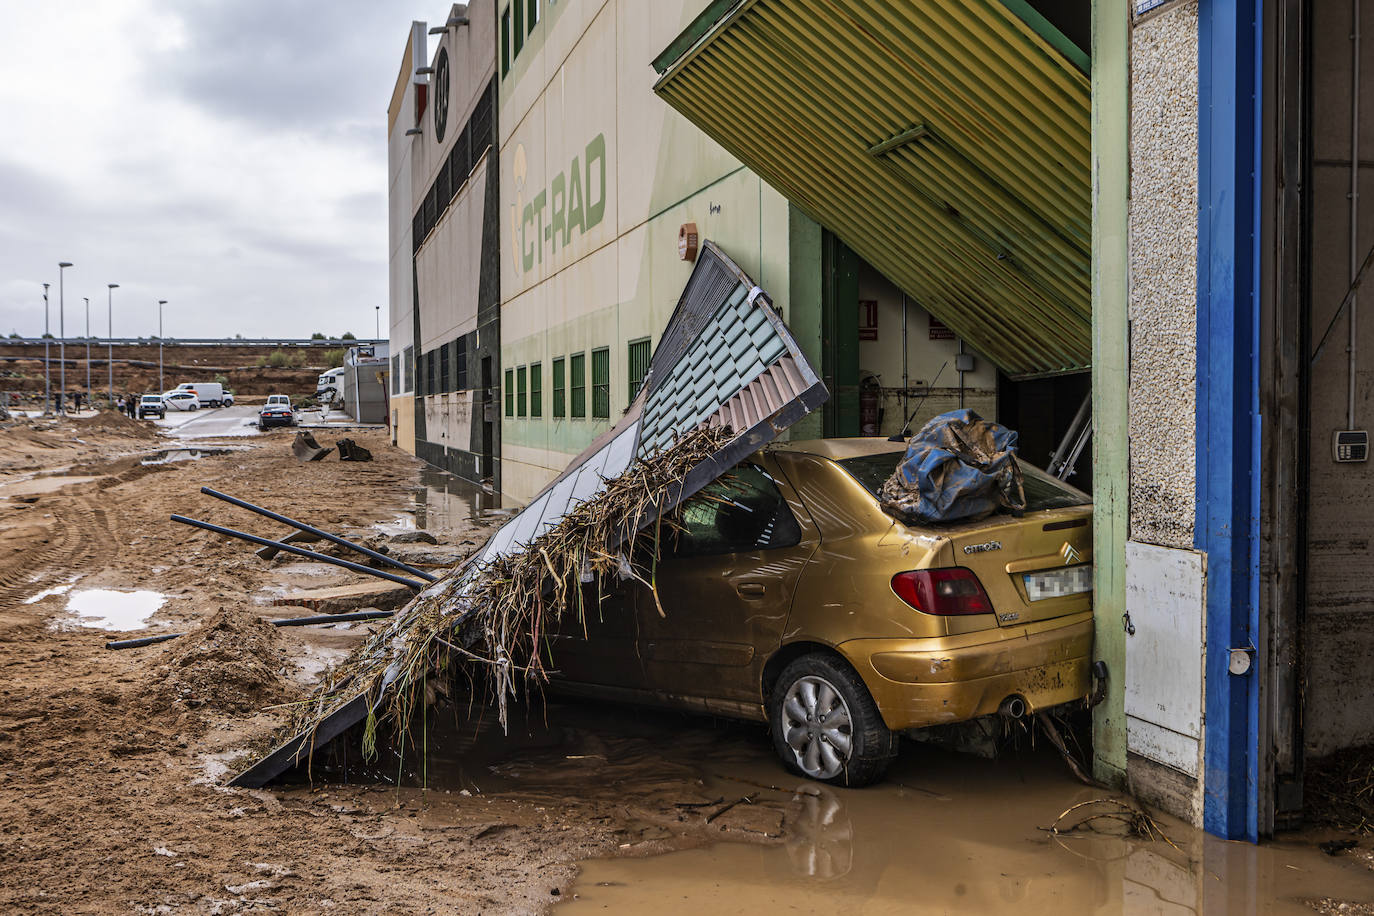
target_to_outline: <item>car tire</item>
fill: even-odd
[[[222,406],[222,402],[216,400],[212,400],[209,406],[213,408],[218,408]]]
[[[850,787],[864,786],[880,780],[897,754],[897,736],[887,728],[871,695],[857,674],[842,660],[816,652],[794,660],[783,671],[769,696],[769,730],[776,751],[787,768],[798,775],[834,785]],[[836,714],[845,716],[847,723],[837,722]],[[849,745],[847,756],[842,746],[846,741]]]

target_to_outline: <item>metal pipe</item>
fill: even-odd
[[[1361,62],[1360,57],[1360,10],[1361,0],[1352,0],[1351,152],[1349,204],[1349,270],[1352,282],[1358,269],[1359,177],[1360,85]],[[1351,299],[1348,332],[1348,386],[1347,429],[1356,429],[1355,407],[1358,340],[1357,335],[1358,301]]]
[[[394,615],[394,611],[374,611],[349,612],[336,615],[322,615],[294,618],[273,619],[268,621],[274,627],[288,627],[314,625],[325,625],[335,623],[362,621],[388,618]],[[142,647],[157,644],[187,635],[186,633],[171,633],[125,640],[109,641],[105,643],[105,649],[118,650]]]
[[[436,576],[410,566],[381,553],[353,543],[341,537],[212,489],[202,486],[201,492],[231,504],[245,509],[347,548],[374,559],[422,578],[428,582],[436,581]]]
[[[959,368],[958,375],[959,397],[959,409],[965,408],[965,371]],[[961,336],[958,341],[957,354],[960,357],[964,356],[965,350],[964,340]],[[957,360],[957,365],[962,365],[962,360]]]
[[[264,546],[272,546],[286,552],[372,576],[389,580],[417,590],[423,589],[425,583],[417,581],[359,564],[296,547],[292,545],[264,538],[179,515],[172,515],[170,520]]]

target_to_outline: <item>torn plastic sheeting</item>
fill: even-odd
[[[239,786],[261,786],[378,709],[388,691],[405,690],[407,640],[428,608],[431,616],[424,625],[433,628],[435,603],[445,601],[439,621],[444,633],[453,633],[484,609],[471,599],[489,565],[505,556],[518,554],[529,541],[556,524],[577,504],[600,496],[610,480],[695,429],[731,427],[730,434],[706,459],[695,462],[636,522],[641,529],[692,495],[828,399],[828,392],[760,288],[715,245],[707,240],[650,364],[649,375],[633,403],[616,425],[601,436],[521,512],[506,523],[473,558],[425,589],[349,659],[359,666],[331,692],[320,692],[312,699],[321,711],[318,718],[230,783]],[[767,399],[750,397],[751,409],[733,411],[734,422],[721,422],[721,411],[782,359],[790,364],[777,370],[796,382],[790,399],[766,415],[758,404]],[[685,416],[675,411],[674,394],[682,392],[678,362],[711,369],[724,349],[730,353],[727,362],[735,367],[727,382],[710,388]],[[741,321],[761,331],[735,336],[737,353],[729,345],[726,332]],[[494,658],[508,679],[510,662],[498,640]],[[606,549],[613,550],[636,532],[626,529]],[[647,438],[642,422],[651,415],[654,435]],[[383,672],[367,681],[358,671]],[[765,362],[762,352],[778,354]]]

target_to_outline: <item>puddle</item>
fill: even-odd
[[[472,522],[513,514],[515,510],[508,508],[500,494],[433,467],[425,467],[420,473],[420,487],[413,492],[413,507],[390,521],[374,524],[375,529],[387,534],[393,534],[416,529],[431,531],[455,530]]]
[[[72,584],[65,584],[43,590],[32,596],[25,599],[23,603],[27,605],[34,604],[49,597],[64,595],[72,589]]]
[[[227,448],[172,448],[162,449],[144,457],[141,461],[141,465],[160,465],[184,461],[192,461],[207,457],[228,454],[238,449]]]
[[[164,605],[168,598],[160,593],[146,590],[124,591],[109,589],[84,589],[70,594],[66,610],[76,618],[65,625],[86,627],[117,631],[137,630],[145,626],[148,619]]]

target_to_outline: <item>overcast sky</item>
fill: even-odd
[[[64,273],[67,336],[85,332],[85,297],[90,297],[92,334],[106,334],[107,284],[114,282],[114,335],[141,336],[157,333],[157,299],[163,299],[166,336],[307,336],[314,331],[372,337],[376,305],[387,311],[386,112],[412,18],[440,23],[450,3],[412,0],[0,0],[0,269],[0,334],[40,335],[43,330],[42,282],[51,282],[51,331],[58,334],[58,261],[74,262]]]

